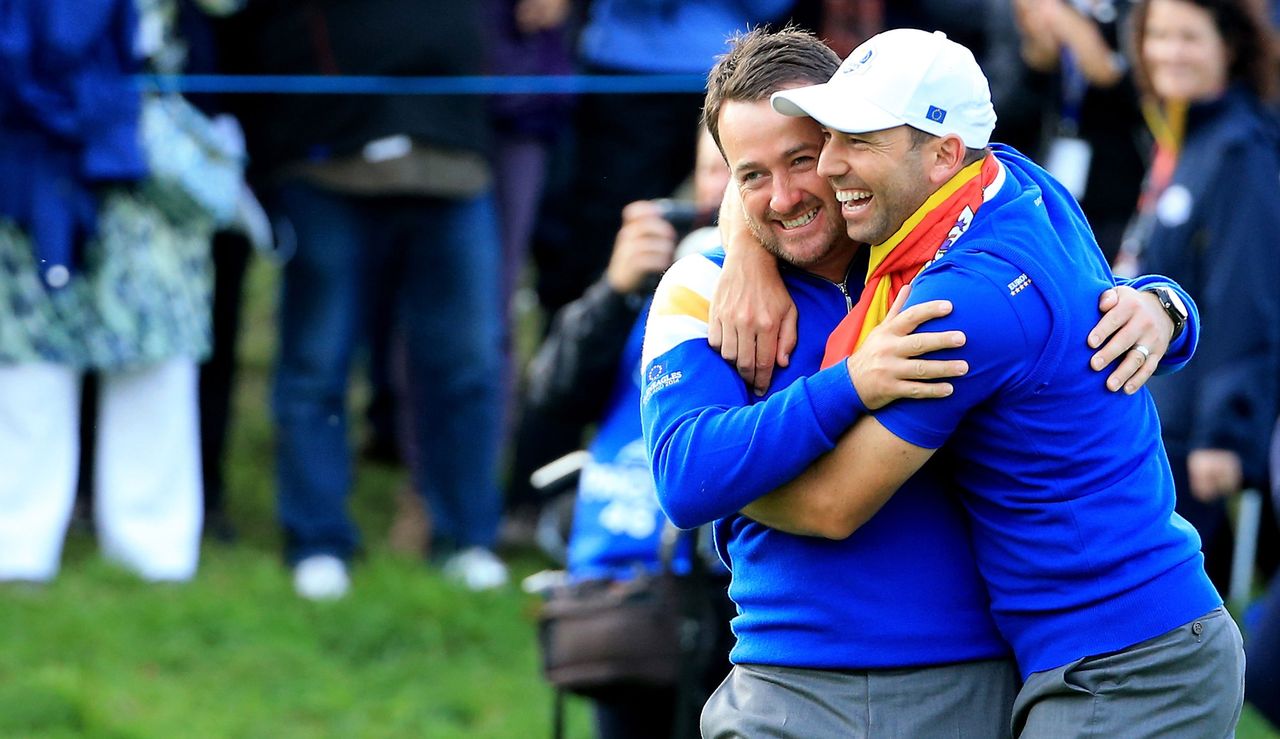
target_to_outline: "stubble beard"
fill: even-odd
[[[807,255],[799,255],[789,252],[784,248],[782,239],[770,228],[765,227],[751,219],[747,219],[748,226],[757,239],[768,252],[777,258],[797,268],[805,269],[820,262],[829,256],[839,241],[844,240],[839,226],[833,228],[828,226],[827,238],[822,242],[823,247],[815,253]]]

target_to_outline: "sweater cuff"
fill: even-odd
[[[809,377],[806,382],[814,413],[820,427],[833,443],[848,430],[857,419],[868,412],[852,383],[845,362],[840,362]]]

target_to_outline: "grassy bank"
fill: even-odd
[[[359,467],[351,508],[365,536],[365,552],[356,566],[352,596],[338,603],[314,604],[295,598],[280,559],[280,539],[274,522],[272,439],[267,409],[268,374],[273,347],[272,302],[277,269],[259,260],[251,268],[227,474],[229,508],[240,538],[232,545],[206,544],[197,580],[183,585],[148,585],[100,560],[90,534],[75,530],[69,538],[61,576],[48,587],[0,586],[0,737],[99,737],[115,739],[189,737],[543,737],[550,732],[551,696],[539,677],[534,635],[535,601],[514,589],[476,595],[447,582],[418,558],[391,552],[386,545],[395,492],[405,481],[401,470],[371,465]],[[570,710],[570,736],[590,736],[586,707],[575,703]],[[546,565],[532,554],[514,558],[513,573],[518,577]]]

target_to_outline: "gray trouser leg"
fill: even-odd
[[[708,702],[702,714],[701,729],[704,739],[807,739],[837,737],[854,739],[911,737],[915,739],[1008,737],[1008,718],[1017,688],[1017,672],[1010,661],[997,660],[912,669],[860,671],[817,670],[756,665],[737,665]]]
[[[1241,714],[1243,698],[1244,656],[1240,631],[1225,609],[1220,608],[1169,632],[1116,653],[1080,659],[1062,667],[1032,674],[1018,694],[1014,709],[1013,735],[1029,739],[1111,738],[1121,736],[1131,739],[1146,737],[1193,737],[1197,739],[1232,737]]]

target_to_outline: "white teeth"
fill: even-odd
[[[807,224],[815,218],[818,212],[816,208],[793,220],[780,220],[784,227],[789,229],[799,227]]]
[[[872,195],[871,191],[855,190],[837,190],[835,194],[838,201],[844,203],[859,201],[869,199]]]

